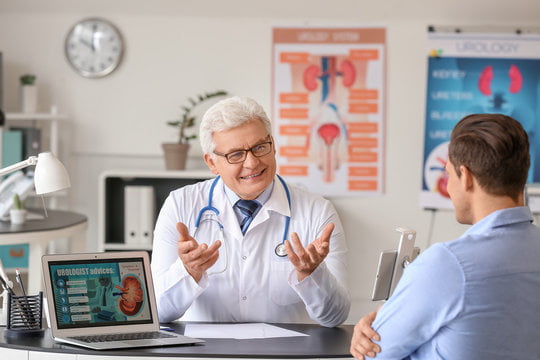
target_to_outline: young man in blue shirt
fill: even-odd
[[[449,146],[449,160],[446,165],[449,178],[447,189],[454,205],[456,218],[459,223],[472,225],[461,237],[453,241],[432,246],[407,267],[394,293],[378,312],[369,313],[357,323],[351,342],[351,354],[360,360],[367,356],[385,359],[540,359],[540,229],[532,224],[533,219],[528,207],[524,206],[524,189],[530,164],[529,142],[526,134],[519,122],[507,116],[498,114],[476,114],[465,117],[454,127]]]

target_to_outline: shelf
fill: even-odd
[[[188,170],[180,170],[176,171],[164,170],[154,170],[122,169],[116,170],[108,170],[103,172],[101,176],[102,178],[109,177],[116,177],[128,179],[131,178],[140,178],[163,179],[171,179],[202,178],[207,179],[215,176],[208,169]]]
[[[40,130],[38,138],[40,142],[39,151],[36,147],[29,151],[28,146],[23,144],[24,147],[21,160],[27,159],[29,155],[38,155],[39,152],[51,152],[60,159],[62,158],[59,148],[59,127],[62,120],[66,119],[66,115],[58,113],[57,106],[51,106],[49,112],[30,113],[14,112],[9,112],[5,114],[5,121],[4,126],[0,128],[7,131],[15,128],[20,129],[27,129],[35,128]],[[57,207],[58,198],[67,198],[68,190],[43,195],[43,198],[52,200],[47,204],[52,208]],[[32,190],[30,194],[32,201],[35,206],[42,206],[41,198],[35,194],[35,190]],[[2,162],[2,140],[3,138],[0,134],[0,165]]]
[[[151,251],[152,249],[152,245],[140,244],[115,244],[107,243],[103,245],[103,250],[108,251],[120,251],[139,250],[144,250]]]
[[[50,113],[6,113],[5,116],[7,121],[28,120],[51,120],[66,119],[65,115]]]
[[[120,169],[106,171],[100,174],[98,200],[98,251],[115,250],[152,250],[152,245],[142,241],[132,241],[126,244],[126,234],[153,234],[153,228],[161,207],[171,191],[192,184],[215,177],[209,170],[187,170],[181,171]],[[135,186],[152,187],[152,200],[153,208],[141,210],[142,206],[134,206],[128,205],[131,210],[130,214],[126,214],[125,203],[126,199],[124,194],[128,185],[130,190]],[[141,221],[129,221],[134,218]]]
[[[49,150],[57,156],[59,156],[58,149],[59,151],[58,145],[59,141],[58,134],[58,120],[66,119],[66,116],[58,113],[56,106],[52,106],[50,112],[46,113],[6,113],[5,116],[6,122],[4,126],[6,129],[10,129],[10,122],[12,123],[18,121],[50,121],[50,135],[50,146],[49,144],[50,149],[44,150],[45,151]]]

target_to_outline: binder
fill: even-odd
[[[1,163],[1,167],[5,167],[14,164],[23,160],[23,145],[22,132],[13,130],[4,130],[2,133],[2,141],[1,143],[2,147],[1,152],[2,156]]]
[[[124,189],[124,241],[126,245],[151,246],[152,242],[155,216],[155,194],[153,186],[126,185]]]
[[[16,131],[20,131],[22,135],[22,158],[26,159],[31,156],[37,156],[41,151],[41,130],[37,128],[25,127],[11,127],[11,130]]]

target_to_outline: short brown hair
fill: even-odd
[[[490,194],[500,196],[508,196],[515,200],[524,190],[530,165],[529,142],[527,134],[520,123],[511,117],[500,114],[473,114],[465,117],[457,123],[452,132],[449,148],[449,159],[455,168],[458,176],[462,176],[459,167],[463,165],[469,169],[483,189]]]

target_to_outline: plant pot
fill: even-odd
[[[33,85],[22,85],[21,88],[21,111],[24,113],[37,113],[37,86]]]
[[[11,223],[14,225],[18,225],[23,224],[26,220],[27,211],[24,209],[11,209],[10,211],[10,215]]]
[[[187,155],[190,147],[190,144],[171,143],[163,143],[162,146],[164,152],[165,164],[166,170],[184,170],[186,166]]]

